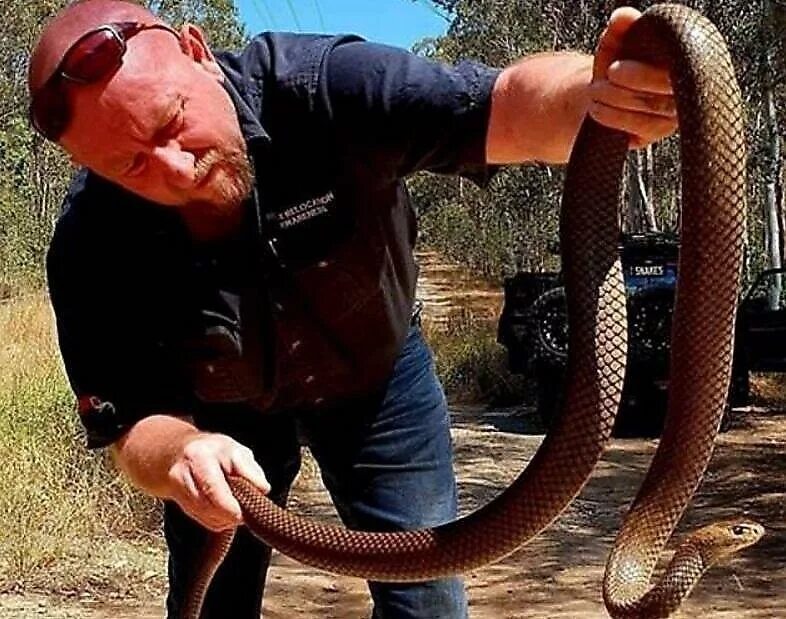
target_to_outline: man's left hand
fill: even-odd
[[[677,125],[676,108],[668,70],[632,60],[617,60],[624,36],[630,27],[641,15],[640,11],[628,7],[615,10],[599,40],[594,58],[592,82],[590,88],[591,101],[588,113],[598,122],[608,127],[620,130],[630,135],[630,147],[639,148],[675,133]]]

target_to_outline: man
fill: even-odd
[[[116,461],[138,488],[166,500],[165,531],[170,551],[168,613],[176,617],[206,529],[219,530],[241,524],[241,513],[225,482],[225,474],[242,475],[282,504],[298,469],[301,443],[311,447],[342,519],[350,527],[385,530],[432,526],[456,517],[456,497],[446,403],[418,326],[413,256],[415,221],[401,180],[417,169],[459,174],[484,182],[496,164],[536,161],[565,162],[584,114],[629,134],[632,148],[673,133],[676,114],[666,73],[635,62],[614,62],[621,36],[639,14],[632,10],[616,11],[593,58],[575,54],[542,54],[499,72],[470,62],[447,68],[402,51],[349,38],[265,33],[238,54],[213,54],[198,27],[186,24],[177,32],[137,5],[115,0],[89,0],[71,5],[47,25],[32,55],[29,78],[32,124],[86,169],[73,183],[49,251],[48,274],[63,355],[91,447],[111,446]],[[258,617],[269,550],[241,531],[206,600],[209,616]],[[466,617],[466,601],[459,579],[412,585],[370,583],[375,618]]]

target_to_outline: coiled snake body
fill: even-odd
[[[604,601],[612,617],[664,617],[674,610],[713,559],[755,541],[762,534],[758,525],[741,521],[701,531],[684,546],[659,584],[651,589],[649,581],[660,554],[704,474],[724,409],[730,374],[734,325],[740,283],[745,211],[744,170],[745,155],[739,90],[726,47],[715,27],[693,11],[679,5],[657,5],[635,22],[625,39],[623,56],[670,67],[677,100],[682,150],[683,202],[679,278],[674,315],[669,408],[662,438],[648,474],[620,532],[608,563],[604,584]],[[585,120],[568,166],[562,209],[561,238],[570,330],[567,393],[561,414],[527,467],[506,491],[486,506],[450,524],[432,529],[390,533],[359,532],[308,522],[276,506],[241,478],[229,478],[230,486],[241,505],[246,525],[261,539],[284,554],[327,571],[378,581],[422,581],[468,571],[508,555],[548,526],[581,490],[602,454],[610,436],[621,395],[627,345],[625,294],[618,254],[620,185],[628,138]],[[186,617],[197,619],[209,581],[232,541],[232,532],[214,536],[209,560],[193,585]]]

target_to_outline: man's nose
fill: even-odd
[[[173,141],[166,145],[159,146],[154,149],[153,155],[159,166],[166,181],[176,188],[187,189],[193,185],[195,178],[195,159],[193,154],[187,151],[182,150],[178,144]]]

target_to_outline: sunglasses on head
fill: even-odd
[[[127,41],[143,30],[160,29],[169,31],[179,38],[179,34],[172,28],[163,24],[145,24],[137,22],[118,22],[100,26],[88,32],[78,39],[66,52],[52,75],[42,87],[31,96],[30,119],[34,128],[46,138],[54,142],[58,141],[70,122],[71,112],[63,83],[90,84],[96,83],[109,76],[120,67],[127,48]]]

